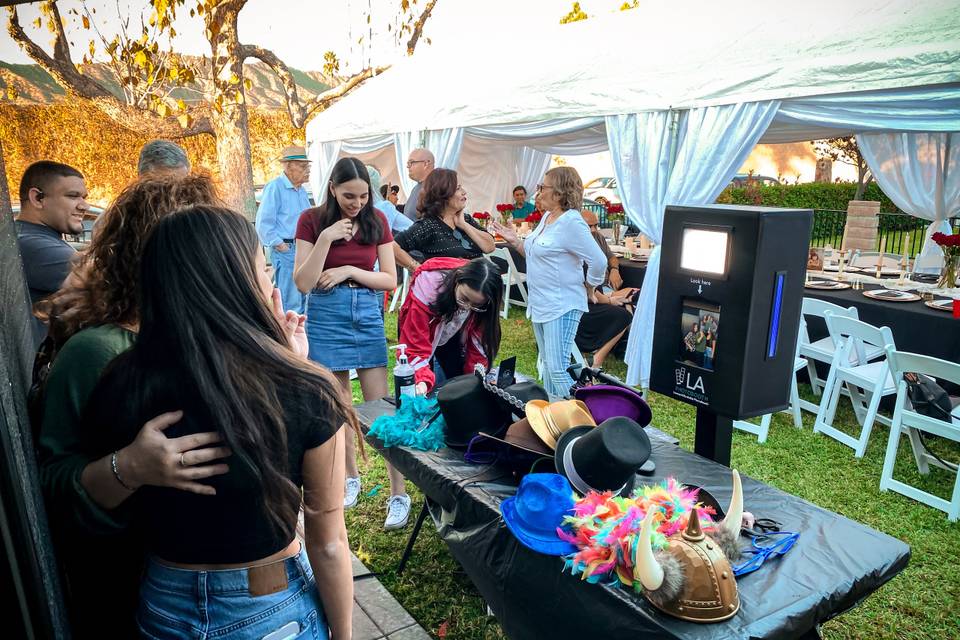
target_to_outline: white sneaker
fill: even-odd
[[[345,484],[344,509],[348,509],[353,507],[356,505],[361,489],[361,482],[359,477],[347,477]]]
[[[403,528],[408,522],[411,503],[411,498],[407,495],[393,495],[388,499],[387,506],[387,516],[383,527],[388,530]]]

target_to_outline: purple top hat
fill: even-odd
[[[612,417],[626,417],[645,427],[650,424],[652,417],[651,410],[640,394],[632,389],[610,385],[595,385],[576,389],[575,398],[583,401],[598,424]]]

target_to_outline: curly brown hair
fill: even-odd
[[[439,168],[433,170],[424,181],[421,194],[418,203],[418,213],[420,218],[440,217],[449,200],[456,194],[459,182],[457,173],[452,170]]]
[[[583,183],[578,173],[573,167],[565,166],[551,168],[544,176],[551,176],[554,183],[553,188],[564,212],[571,209],[579,211],[583,205]]]
[[[36,315],[50,324],[49,334],[57,346],[61,346],[74,334],[87,327],[108,324],[132,325],[139,321],[138,289],[141,257],[146,239],[160,219],[181,207],[194,204],[224,205],[210,176],[205,173],[193,173],[186,176],[171,174],[150,174],[128,185],[110,205],[98,221],[89,247],[83,251],[61,289],[48,299],[36,304]]]

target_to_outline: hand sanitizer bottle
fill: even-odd
[[[401,403],[401,396],[416,396],[416,391],[414,371],[413,366],[409,364],[405,350],[408,345],[402,344],[391,347],[400,351],[397,357],[395,366],[393,370],[396,406],[399,408]]]

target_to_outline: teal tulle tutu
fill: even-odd
[[[400,407],[393,416],[382,415],[375,420],[371,426],[369,433],[381,439],[385,447],[404,446],[425,451],[435,451],[445,446],[444,432],[445,424],[443,416],[439,414],[437,399],[420,396],[402,396]]]

